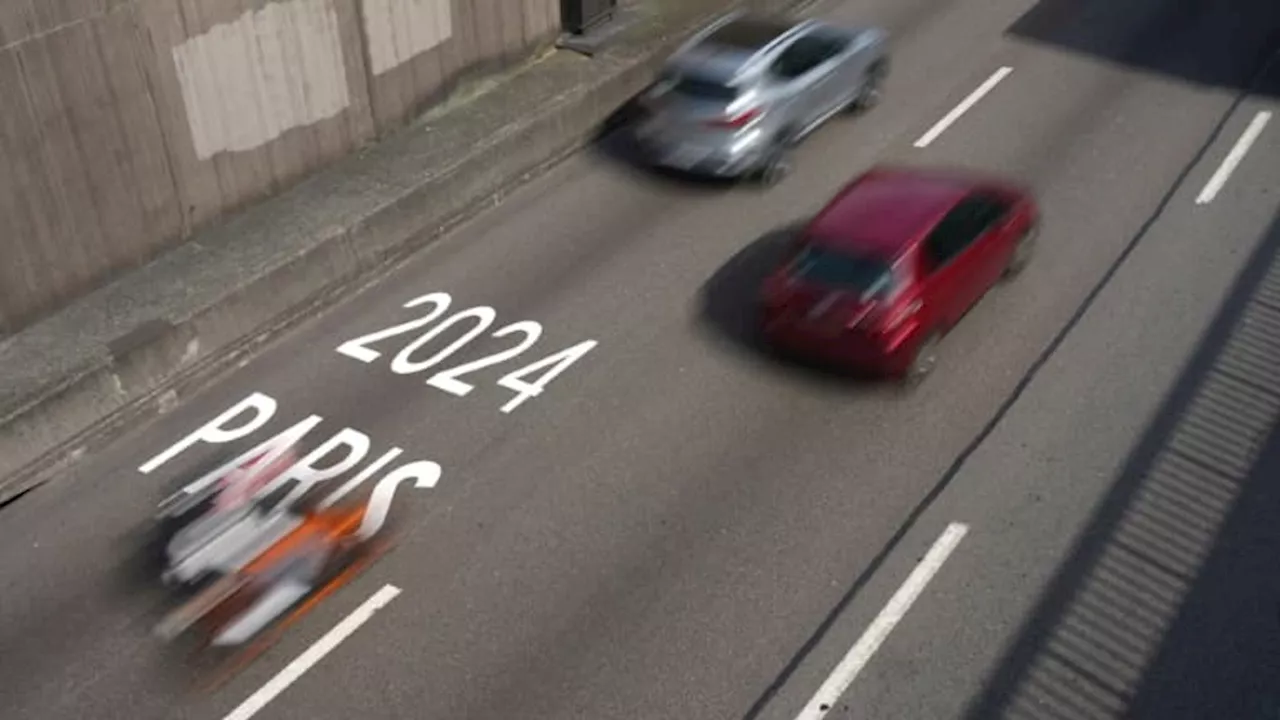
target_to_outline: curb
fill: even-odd
[[[390,202],[361,215],[344,227],[316,228],[314,243],[286,261],[192,311],[186,319],[150,319],[114,341],[80,367],[0,418],[0,508],[50,480],[89,451],[105,445],[137,425],[165,414],[184,396],[198,391],[258,352],[278,334],[334,305],[350,293],[386,274],[456,226],[499,202],[504,195],[559,163],[591,140],[602,123],[647,83],[661,62],[692,30],[709,19],[738,8],[783,12],[813,5],[813,0],[730,0],[690,25],[649,41],[630,56],[596,56],[604,71],[590,84],[574,89],[540,111],[507,126],[499,138],[468,155],[464,160],[410,188]]]

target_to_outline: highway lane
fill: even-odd
[[[748,709],[987,421],[1189,161],[1230,99],[998,37],[1030,3],[886,3],[842,3],[833,14],[883,20],[899,33],[894,80],[884,106],[861,121],[833,125],[802,150],[798,174],[769,195],[657,183],[593,154],[574,159],[347,304],[295,333],[231,378],[82,466],[78,476],[33,495],[0,528],[4,607],[3,703],[18,717],[172,717],[177,702],[188,717],[219,718],[385,581],[405,592],[260,717],[362,714],[383,717],[738,717]],[[400,550],[294,630],[282,645],[215,697],[186,697],[170,686],[146,632],[144,608],[112,580],[123,533],[145,514],[157,481],[133,469],[196,425],[255,389],[277,397],[290,421],[317,412],[331,431],[347,423],[370,434],[376,454],[393,443],[445,466],[441,487],[401,503],[411,528]],[[836,383],[774,366],[716,330],[741,321],[734,310],[768,245],[751,241],[816,207],[839,183],[878,157],[972,163],[1017,172],[1035,183],[1056,221],[1027,279],[997,292],[949,342],[939,374],[916,396]],[[539,351],[595,338],[601,345],[546,391],[509,416],[496,411],[511,395],[484,381],[469,397],[453,398],[387,371],[385,359],[367,367],[332,353],[339,342],[405,319],[400,303],[435,289],[452,293],[460,306],[492,304],[503,322],[535,318],[547,328]],[[862,628],[942,526],[921,524],[847,609],[846,625]],[[923,153],[910,142],[1001,64],[1016,70]],[[1008,516],[959,484],[975,529],[1008,524]],[[1170,53],[1229,53],[1221,36],[1200,44],[1184,32],[1154,44]],[[1046,555],[1016,552],[1044,532],[1019,525],[998,548],[1034,564]],[[900,673],[860,682],[902,702]],[[1102,482],[1065,491],[1084,508],[1106,489]],[[981,490],[995,498],[1022,486],[1006,473]],[[1080,334],[1085,356],[1109,348],[1105,333]],[[953,676],[935,668],[917,676],[922,685],[947,688]],[[814,686],[798,673],[782,697],[801,697]],[[1037,438],[1062,438],[1057,427],[1031,424],[1023,430]],[[1095,31],[1113,46],[1135,40],[1102,25]],[[1211,298],[1226,274],[1192,280]],[[703,322],[699,292],[706,282],[714,322]],[[942,616],[930,637],[943,638],[956,619]],[[1188,312],[1175,325],[1192,336],[1198,319]],[[1060,542],[1073,532],[1066,520],[1050,534]],[[941,708],[956,698],[935,692]]]
[[[948,480],[948,485],[903,542],[914,554],[890,563],[866,586],[866,602],[839,620],[762,718],[790,718],[854,642],[937,534],[951,521],[973,522],[971,531],[910,616],[879,651],[833,717],[1065,718],[1120,717],[1125,697],[1139,696],[1136,718],[1267,717],[1250,676],[1276,679],[1274,662],[1238,650],[1251,644],[1227,617],[1214,626],[1193,618],[1177,660],[1156,665],[1166,633],[1193,589],[1263,625],[1269,638],[1279,593],[1260,594],[1247,572],[1202,589],[1200,575],[1239,498],[1250,491],[1250,458],[1280,416],[1273,371],[1280,359],[1270,322],[1247,347],[1223,349],[1224,337],[1241,323],[1241,305],[1256,306],[1275,291],[1280,153],[1280,133],[1261,134],[1214,202],[1197,206],[1196,198],[1259,112],[1276,112],[1279,62],[1241,102],[1213,91],[1203,100],[1223,111],[1221,130],[1168,193],[1149,227],[1117,241],[1138,239],[1089,308],[993,430]],[[1205,379],[1226,369],[1251,385],[1228,394]],[[1188,435],[1194,453],[1168,470],[1170,453],[1187,451]],[[1250,559],[1255,551],[1243,547],[1225,551]],[[1272,529],[1258,531],[1265,543],[1277,539]]]

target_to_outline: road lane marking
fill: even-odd
[[[928,146],[977,103],[1008,75],[1013,71],[1012,67],[1002,66],[977,88],[940,120],[914,143],[915,148],[923,148]]]
[[[209,470],[159,502],[158,517],[172,517],[190,510],[208,491],[219,495],[219,503],[235,494],[232,503],[267,497],[289,486],[289,493],[279,500],[277,507],[289,507],[314,489],[347,474],[364,462],[373,443],[367,433],[345,426],[322,442],[314,439],[313,431],[325,421],[321,415],[312,414],[249,449]],[[428,460],[401,461],[395,467],[389,464],[405,453],[402,448],[392,447],[322,499],[320,509],[331,507],[382,472],[367,502],[359,536],[365,539],[380,531],[400,486],[425,490],[435,488],[444,473],[439,463]],[[262,429],[275,415],[280,403],[265,393],[255,392],[137,468],[146,475],[196,445],[224,445],[236,442]],[[344,454],[340,461],[333,457],[338,451]],[[304,446],[312,448],[304,454],[298,449]],[[244,416],[251,412],[253,418],[246,420]]]
[[[1271,118],[1271,113],[1267,111],[1260,111],[1255,116],[1217,170],[1204,187],[1196,200],[1196,204],[1207,204],[1213,201],[1259,136]]]
[[[796,720],[819,720],[832,710],[839,699],[870,660],[879,647],[917,599],[967,533],[968,526],[961,523],[951,523],[933,545],[888,603],[837,666],[801,712],[796,716]]]
[[[497,321],[497,311],[489,306],[475,306],[458,310],[446,316],[453,303],[453,297],[449,293],[437,291],[410,300],[402,305],[405,310],[425,305],[431,308],[416,319],[394,325],[344,342],[335,349],[337,353],[367,365],[382,357],[384,351],[373,349],[372,344],[418,330],[422,331],[416,339],[403,346],[390,360],[390,369],[394,374],[404,376],[423,374],[434,369],[486,333]],[[475,389],[474,385],[458,378],[489,367],[509,362],[532,348],[543,335],[543,326],[536,321],[524,320],[508,324],[489,334],[490,338],[503,338],[513,335],[523,336],[519,342],[475,360],[426,376],[425,384],[458,397],[464,397]],[[516,396],[499,409],[507,415],[528,400],[541,395],[549,383],[598,346],[597,340],[586,340],[505,374],[495,382],[499,386],[515,392]],[[457,323],[471,320],[470,326],[462,335],[427,359],[414,360],[414,355]]]
[[[389,584],[379,590],[288,665],[228,715],[223,720],[249,720],[360,627],[401,592],[399,588]]]

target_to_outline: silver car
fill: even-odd
[[[637,98],[641,113],[633,132],[650,163],[696,174],[732,178],[752,177],[771,185],[781,179],[789,169],[788,150],[840,111],[866,111],[877,103],[888,67],[887,32],[876,27],[848,28],[817,20],[797,21],[738,12],[723,17],[694,35],[667,60],[657,80]]]

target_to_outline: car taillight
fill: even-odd
[[[761,112],[760,108],[752,108],[732,115],[725,116],[708,120],[706,124],[713,127],[732,129],[739,129],[744,127],[760,116]]]

